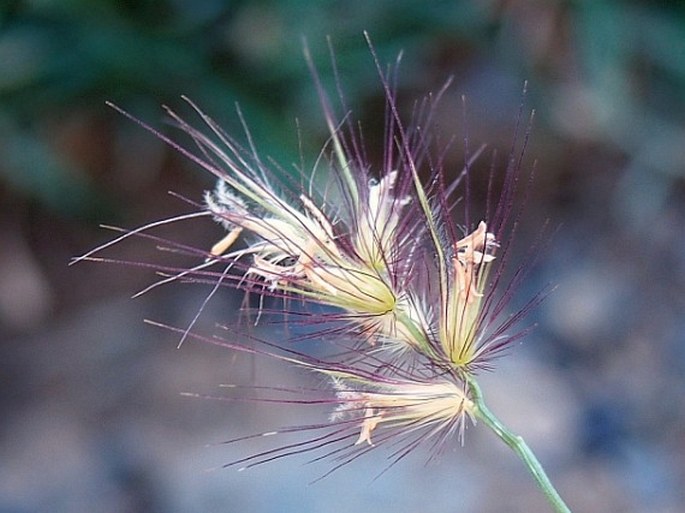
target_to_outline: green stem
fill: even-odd
[[[522,437],[514,434],[500,422],[496,416],[485,405],[480,387],[473,377],[469,375],[465,375],[476,409],[475,414],[477,418],[481,420],[505,443],[520,457],[557,513],[571,513],[570,509],[564,502],[552,484],[540,463]]]

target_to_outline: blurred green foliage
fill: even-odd
[[[683,179],[683,141],[685,137],[685,9],[682,2],[496,0],[417,2],[408,0],[303,2],[294,0],[221,1],[147,0],[5,0],[0,6],[0,175],[8,190],[67,216],[91,215],[106,203],[112,157],[103,149],[91,160],[73,152],[74,124],[82,147],[93,149],[131,139],[123,120],[114,122],[102,103],[109,99],[147,121],[160,119],[159,104],[179,105],[182,93],[192,98],[231,130],[237,127],[233,104],[238,101],[263,152],[282,162],[296,162],[294,120],[297,116],[310,125],[319,115],[312,84],[302,57],[302,36],[308,38],[317,62],[327,69],[326,35],[332,38],[339,66],[355,73],[343,73],[348,103],[359,106],[380,93],[361,32],[368,29],[383,60],[390,61],[402,49],[407,50],[402,76],[403,86],[424,91],[436,87],[450,72],[467,81],[463,87],[496,99],[507,86],[514,95],[527,78],[545,130],[562,141],[608,145],[626,158],[623,181],[625,208],[634,218],[655,213],[667,200],[673,181]],[[487,74],[492,66],[510,75],[506,87]],[[651,201],[645,202],[640,192],[649,186]],[[319,139],[304,151],[316,154]],[[105,123],[101,134],[92,129]]]

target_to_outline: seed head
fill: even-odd
[[[418,103],[413,117],[406,126],[399,114],[390,75],[383,72],[371,47],[387,100],[387,143],[381,168],[376,171],[364,157],[363,145],[347,116],[339,123],[307,54],[319,92],[330,139],[322,153],[331,185],[317,193],[305,171],[300,186],[282,183],[260,157],[247,131],[248,150],[225,133],[189,100],[205,126],[199,130],[169,109],[170,118],[194,141],[195,153],[151,129],[156,135],[217,177],[215,189],[205,192],[199,211],[176,219],[210,216],[226,231],[210,249],[191,251],[179,244],[170,247],[202,257],[200,264],[188,269],[163,269],[162,284],[179,279],[225,285],[282,298],[295,297],[335,311],[332,315],[312,313],[313,321],[343,321],[344,354],[332,360],[316,359],[289,349],[261,351],[243,345],[191,336],[235,350],[275,358],[314,372],[328,381],[334,396],[313,402],[331,407],[329,424],[338,438],[321,437],[310,442],[276,449],[234,462],[252,465],[354,439],[340,458],[346,463],[368,448],[399,436],[414,436],[418,440],[404,446],[410,450],[423,440],[463,431],[466,419],[474,418],[474,407],[466,383],[470,374],[488,366],[491,358],[524,332],[508,332],[541,297],[537,295],[522,311],[502,321],[497,321],[524,272],[521,266],[499,297],[494,293],[503,280],[503,270],[508,254],[513,203],[521,157],[511,154],[496,207],[474,225],[469,198],[470,156],[459,173],[444,169],[444,148],[436,151],[440,158],[432,157],[434,117],[438,103],[449,85]],[[159,240],[143,231],[175,220],[167,220],[134,230],[113,242],[134,234]],[[466,215],[455,221],[457,205],[465,205]]]

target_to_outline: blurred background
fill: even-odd
[[[524,80],[529,82],[526,107],[537,111],[525,166],[537,161],[535,180],[515,246],[522,256],[547,219],[555,234],[514,301],[522,303],[549,282],[558,288],[530,317],[539,327],[482,381],[493,410],[529,441],[574,512],[678,512],[685,500],[685,4],[681,1],[351,1],[341,2],[181,0],[3,0],[0,9],[0,513],[203,512],[544,512],[550,510],[518,459],[485,429],[469,428],[464,448],[456,443],[426,467],[427,452],[403,462],[375,481],[383,455],[367,457],[317,484],[307,484],[325,470],[296,459],[241,472],[211,469],[260,447],[211,445],[238,435],[302,421],[290,408],[263,408],[183,397],[182,392],[217,393],[219,383],[304,383],[294,370],[190,342],[177,351],[178,336],[142,323],[145,317],[182,326],[191,320],[210,288],[172,284],[133,300],[130,296],[154,280],[151,270],[86,263],[67,268],[70,259],[114,237],[98,224],[131,227],[190,210],[167,190],[197,199],[213,180],[154,137],[104,105],[108,99],[166,133],[162,103],[183,110],[182,94],[193,99],[233,134],[243,133],[234,106],[239,103],[262,156],[269,156],[289,170],[302,153],[311,164],[327,137],[315,90],[301,53],[305,36],[326,84],[332,83],[326,36],[331,36],[348,105],[362,122],[371,159],[380,157],[384,99],[362,31],[369,31],[383,63],[404,51],[398,89],[403,107],[455,77],[437,121],[447,136],[464,134],[461,94],[467,95],[467,125],[474,146],[483,142],[505,154],[510,147]],[[222,235],[218,226],[208,221],[176,224],[161,235],[206,249]],[[212,300],[196,329],[210,333],[215,322],[231,323],[241,299],[227,290]],[[107,255],[137,261],[165,261],[152,244],[131,240],[117,246]],[[453,160],[456,172],[461,158],[457,143]]]

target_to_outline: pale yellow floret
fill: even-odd
[[[426,316],[416,312],[416,306],[403,303],[404,292],[394,290],[387,266],[388,259],[397,257],[400,242],[395,239],[402,208],[410,200],[394,198],[393,193],[398,172],[393,171],[376,183],[369,185],[367,204],[359,206],[352,239],[356,254],[350,255],[338,245],[331,221],[319,207],[306,195],[300,195],[302,212],[286,205],[278,209],[270,209],[268,215],[258,216],[248,212],[225,185],[218,185],[215,194],[206,194],[208,207],[230,231],[223,239],[213,246],[211,255],[237,259],[251,255],[252,261],[244,276],[263,279],[269,289],[298,293],[320,303],[338,307],[346,311],[363,332],[370,334],[369,340],[373,343],[377,336],[384,338],[394,337],[398,343],[416,347],[425,341],[421,334]],[[258,240],[246,248],[227,253],[242,232],[256,235]],[[270,195],[243,175],[240,179],[261,197],[266,198]],[[398,322],[398,315],[403,315],[405,322]],[[417,324],[407,327],[406,319]]]
[[[347,377],[338,373],[333,379],[341,403],[333,415],[333,420],[342,416],[355,415],[362,411],[359,436],[355,444],[365,443],[372,445],[372,433],[381,425],[400,430],[405,429],[405,434],[414,430],[431,427],[436,431],[459,421],[465,416],[473,417],[474,405],[459,385],[446,379],[427,383],[403,381],[388,383],[366,382],[356,377]]]
[[[397,241],[397,232],[403,207],[409,203],[409,198],[396,198],[393,192],[397,178],[397,171],[391,171],[377,183],[370,184],[368,194],[368,203],[357,210],[357,231],[354,238],[355,248],[362,261],[371,268],[384,269],[388,259],[394,258],[402,241]]]
[[[495,260],[494,251],[497,246],[494,234],[488,232],[486,223],[481,221],[476,230],[456,242],[455,247],[455,255],[452,260],[451,286],[446,298],[446,304],[441,305],[440,334],[440,343],[452,362],[459,366],[465,366],[472,362],[477,353],[477,326],[487,274],[487,265]]]

